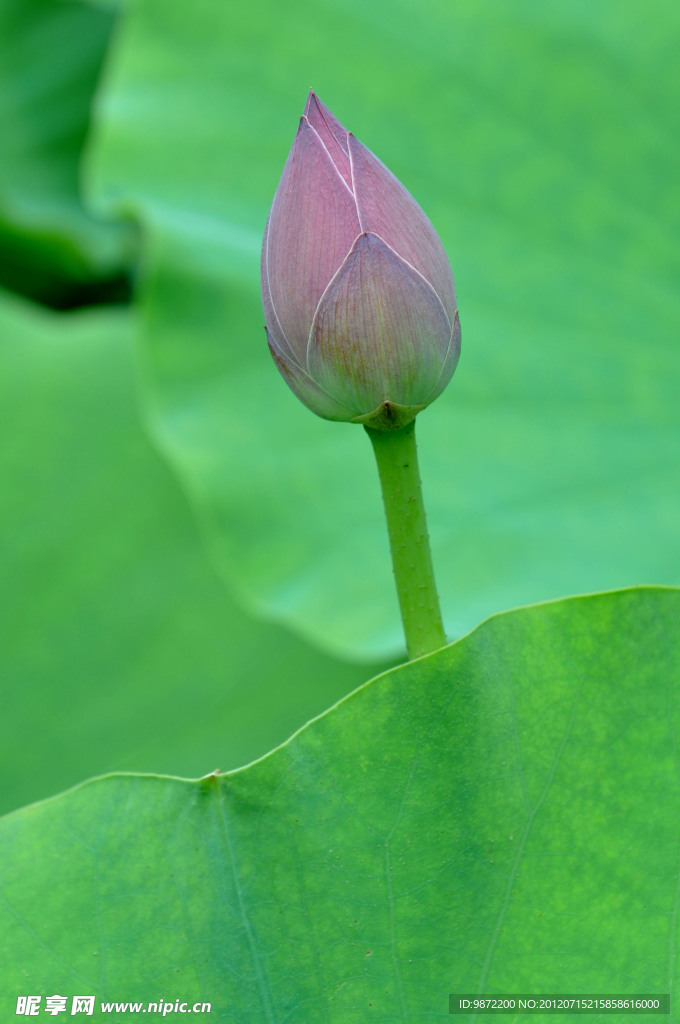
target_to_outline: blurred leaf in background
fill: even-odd
[[[193,777],[239,765],[258,757],[367,678],[375,666],[346,666],[312,651],[279,628],[255,623],[234,606],[208,559],[183,494],[147,438],[136,409],[132,354],[132,320],[128,312],[41,313],[7,296],[0,296],[0,657],[3,714],[0,718],[0,812],[48,795],[92,775],[115,769],[161,771]]]
[[[83,206],[80,185],[80,159],[88,135],[94,95],[117,16],[114,5],[95,7],[77,0],[0,0],[0,249],[0,286],[58,308],[129,298],[131,272],[136,248],[136,235],[130,223],[112,223],[93,217]]]
[[[361,657],[400,649],[401,640],[375,472],[362,430],[318,421],[299,405],[281,381],[266,351],[259,294],[259,249],[266,216],[309,86],[403,181],[432,219],[449,252],[459,292],[464,350],[455,379],[443,397],[418,420],[424,484],[445,616],[451,635],[458,636],[488,614],[521,603],[640,582],[680,583],[679,405],[680,223],[678,106],[680,85],[676,48],[680,8],[642,3],[533,2],[417,0],[224,4],[217,0],[136,0],[125,17],[107,73],[90,163],[92,190],[105,210],[132,209],[145,227],[145,273],[140,297],[144,381],[159,440],[200,511],[222,571],[252,610],[288,623],[320,646]]]

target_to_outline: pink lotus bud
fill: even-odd
[[[262,292],[270,350],[283,376],[296,395],[315,413],[328,419],[362,423],[378,429],[400,428],[408,423],[442,392],[455,370],[460,350],[460,329],[452,275],[446,254],[433,226],[413,198],[385,166],[338,122],[311,91],[272,205],[264,237],[262,257]]]

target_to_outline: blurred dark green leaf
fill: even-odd
[[[81,160],[89,131],[94,96],[117,16],[113,5],[97,7],[75,0],[0,0],[0,249],[0,285],[58,308],[126,298],[136,239],[131,225],[99,220],[84,209],[80,189]]]
[[[614,3],[429,2],[373,2],[225,5],[217,1],[139,0],[130,12],[110,72],[93,166],[96,193],[108,209],[126,197],[146,226],[148,271],[142,298],[143,368],[157,427],[169,456],[203,514],[223,573],[256,611],[283,619],[328,649],[364,653],[396,649],[401,640],[375,471],[362,429],[317,421],[287,392],[266,351],[259,295],[259,249],[265,218],[310,86],[404,181],[431,217],[448,248],[458,286],[463,332],[462,360],[448,392],[418,421],[426,501],[449,634],[459,636],[491,612],[527,602],[641,582],[680,583],[680,359],[677,346],[680,317],[680,137],[677,131],[680,85],[676,47],[680,7]]]
[[[108,777],[9,816],[0,823],[3,954],[4,981],[13,1013],[18,993],[94,994],[102,1000],[211,1002],[210,1020],[231,1024],[254,1021],[333,1024],[448,1020],[448,992],[670,992],[672,1004],[678,980],[678,858],[680,815],[677,733],[680,685],[680,592],[658,588],[574,599],[499,615],[450,648],[384,675],[364,686],[273,753],[243,771],[193,782],[153,777]]]
[[[136,411],[131,353],[132,323],[123,313],[45,314],[3,298],[0,302],[0,671],[3,695],[0,722],[0,808],[6,810],[111,769],[161,771],[195,776],[241,764],[264,753],[367,677],[367,666],[346,667],[309,650],[278,627],[255,624],[233,605],[211,566],[181,491],[146,437]]]

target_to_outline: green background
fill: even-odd
[[[678,935],[677,590],[659,586],[549,603],[479,621],[513,607],[598,590],[680,582],[680,357],[680,186],[678,8],[654,1],[430,0],[300,2],[0,0],[0,754],[0,811],[12,810],[99,773],[144,771],[193,778],[263,760],[216,782],[114,775],[1,820],[2,987],[10,1019],[18,993],[89,990],[118,1000],[180,995],[177,981],[216,1003],[221,1021],[426,1020],[445,1016],[448,990],[533,987],[676,990]],[[317,420],[289,393],[266,351],[259,294],[259,247],[267,214],[309,87],[402,179],[437,227],[454,267],[464,336],[461,362],[449,389],[417,422],[423,480],[444,615],[452,647],[360,685],[404,655],[375,469],[362,429]]]

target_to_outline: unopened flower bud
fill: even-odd
[[[277,365],[293,392],[314,412],[327,419],[362,423],[378,429],[400,428],[408,423],[442,392],[455,370],[460,350],[460,330],[453,280],[447,256],[433,226],[410,194],[383,164],[338,122],[311,91],[270,212],[262,252],[262,290],[269,346]]]

